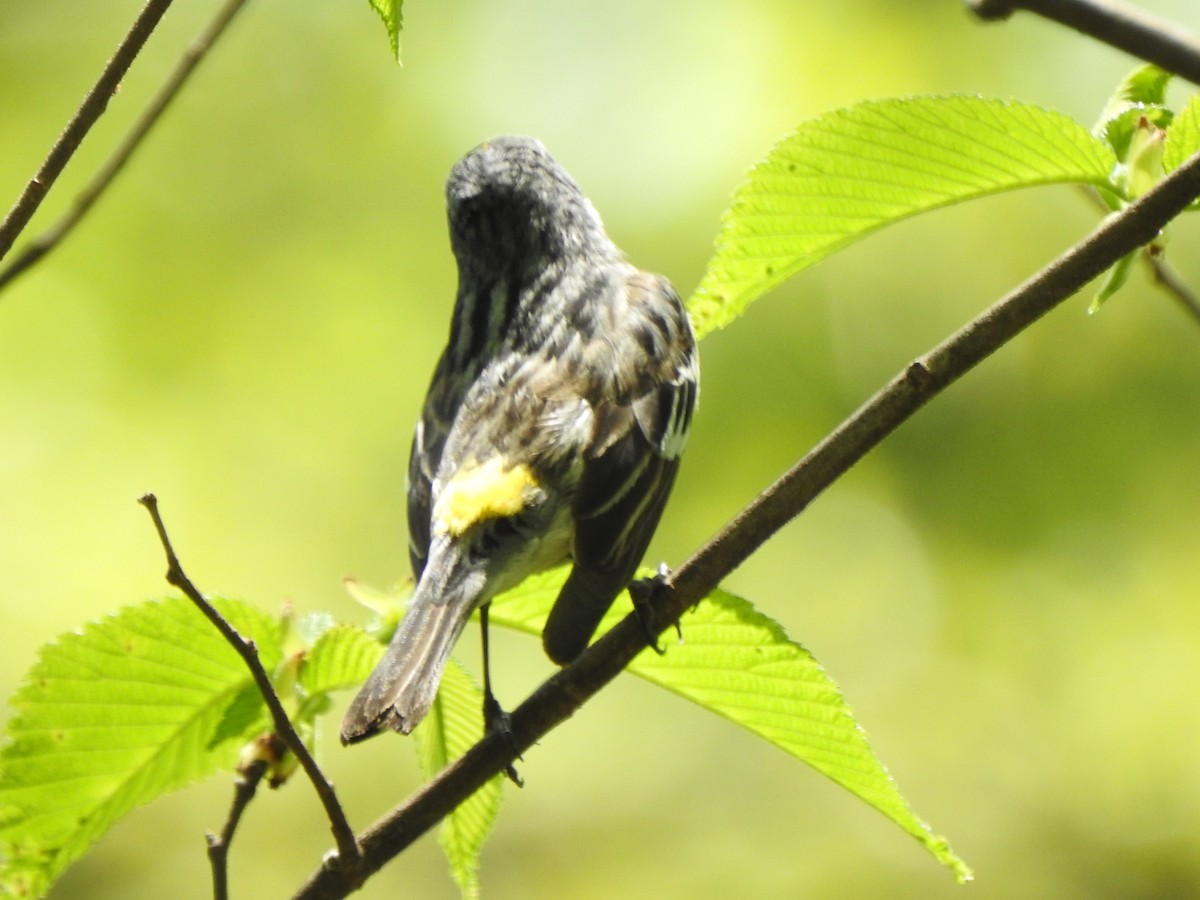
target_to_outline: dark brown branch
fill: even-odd
[[[234,797],[225,825],[219,835],[208,833],[207,838],[208,852],[213,881],[213,900],[228,900],[228,869],[227,865],[228,853],[234,834],[244,811],[255,795],[258,786],[268,768],[267,759],[257,759],[239,773],[234,785]]]
[[[813,499],[941,391],[1128,253],[1151,241],[1165,225],[1200,194],[1200,157],[1198,153],[1125,210],[1106,219],[1090,236],[905,369],[744,510],[651,595],[640,616],[632,613],[596,642],[575,663],[551,677],[511,714],[512,742],[492,732],[392,812],[368,828],[360,837],[363,859],[360,880],[379,869],[561,722],[620,673],[646,645],[646,626],[657,635],[710,592],[782,526],[800,514]],[[294,897],[312,900],[344,897],[359,885],[327,863],[315,872]]]
[[[1168,263],[1161,248],[1151,245],[1142,248],[1139,254],[1146,264],[1156,285],[1175,299],[1184,312],[1200,324],[1200,299],[1173,267]],[[1109,212],[1109,207],[1096,191],[1090,188],[1083,188],[1081,192],[1089,198],[1095,208],[1103,212]]]
[[[170,5],[172,0],[148,0],[127,34],[40,167],[0,225],[0,260],[5,256],[77,149],[90,129],[103,113],[121,80]]]
[[[1156,17],[1137,7],[1119,0],[965,0],[966,4],[981,18],[987,20],[1005,19],[1018,9],[1023,9],[1065,25],[1200,85],[1200,38],[1174,23]]]
[[[187,81],[190,76],[247,0],[228,0],[209,24],[188,48],[174,70],[155,95],[118,147],[74,200],[70,208],[57,222],[22,248],[0,275],[1,291],[63,241],[83,218],[124,167],[140,144]]]
[[[338,850],[337,857],[328,863],[343,870],[347,877],[352,877],[360,861],[358,846],[333,787],[318,766],[291,722],[258,655],[256,646],[240,634],[199,591],[185,573],[169,539],[154,494],[149,493],[138,499],[151,516],[168,561],[167,581],[182,591],[201,611],[244,661],[271,714],[275,732],[297,759],[311,782],[325,809]]]

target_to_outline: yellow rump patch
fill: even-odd
[[[538,488],[538,483],[531,470],[523,464],[509,467],[497,456],[482,464],[471,464],[458,471],[441,491],[433,511],[433,526],[436,533],[458,536],[474,525],[490,519],[515,515],[524,508],[532,492]]]

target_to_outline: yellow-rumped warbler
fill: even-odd
[[[384,657],[354,700],[341,725],[343,743],[359,741],[386,727],[408,734],[429,711],[450,652],[473,611],[531,574],[571,559],[574,566],[549,615],[542,637],[549,658],[564,665],[582,653],[608,607],[631,580],[664,508],[685,444],[699,387],[695,339],[682,303],[667,279],[634,269],[609,239],[595,210],[569,175],[536,139],[500,136],[475,148],[454,166],[446,186],[448,219],[460,279],[448,344],[436,368],[412,444],[408,483],[410,555],[418,586]],[[484,617],[485,702],[494,705],[488,681]]]

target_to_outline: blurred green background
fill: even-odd
[[[983,27],[954,0],[698,3],[413,0],[406,5],[402,69],[389,60],[384,32],[365,3],[252,3],[85,227],[0,300],[0,682],[7,697],[46,640],[124,605],[165,593],[162,556],[138,495],[154,489],[187,569],[204,590],[365,620],[338,584],[344,573],[384,586],[406,576],[403,476],[412,424],[446,332],[455,284],[440,191],[452,161],[481,139],[506,131],[537,134],[580,181],[633,261],[670,276],[686,296],[700,278],[727,195],[750,164],[802,119],[870,97],[973,91],[1042,103],[1089,123],[1134,60],[1028,15]],[[623,679],[528,755],[482,862],[490,898],[832,897],[1119,898],[1200,896],[1200,652],[1200,329],[1137,271],[1129,288],[1089,319],[1086,295],[1073,299],[915,418],[728,580],[814,652],[841,685],[913,807],[976,868],[977,883],[962,889],[919,846],[873,810],[778,751],[633,679]],[[999,197],[902,224],[808,271],[703,344],[703,396],[686,463],[648,561],[677,563],[900,367],[1087,232],[1097,215],[1076,191],[1058,187]],[[140,6],[139,2],[0,1],[0,205],[8,208]],[[232,790],[223,776],[133,813],[57,886],[58,898],[208,896],[203,830],[220,827]],[[311,791],[300,781],[252,806],[232,853],[232,883],[238,896],[287,896],[331,844]],[[109,150],[216,5],[181,4],[170,13],[29,233],[48,225]],[[395,737],[342,751],[330,722],[320,752],[357,825],[365,825],[419,784],[411,749]],[[361,897],[454,897],[436,842],[427,837],[368,884]],[[497,687],[511,705],[552,669],[534,640],[499,637]],[[1172,261],[1200,285],[1195,222],[1173,230]],[[1193,0],[1159,0],[1142,6],[1200,28]],[[458,656],[477,666],[476,640],[468,634]]]

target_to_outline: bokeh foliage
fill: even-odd
[[[871,96],[973,90],[1038,102],[1088,122],[1131,61],[1034,20],[981,29],[954,5],[851,2],[836,4],[505,5],[463,1],[407,10],[404,70],[381,51],[377,22],[359,7],[253,8],[84,232],[0,303],[0,617],[7,644],[0,671],[11,686],[49,635],[161,590],[161,556],[135,498],[150,486],[162,497],[193,575],[207,588],[359,616],[335,583],[344,571],[383,583],[403,575],[402,473],[409,429],[443,335],[454,283],[441,214],[440,182],[453,159],[481,138],[505,130],[537,133],[579,178],[634,261],[668,273],[686,293],[698,280],[727,194],[749,162],[803,118]],[[1196,537],[1200,530],[1194,402],[1200,379],[1197,329],[1135,272],[1128,289],[1090,320],[1079,297],[923,413],[731,579],[833,670],[910,797],[976,866],[980,896],[1095,897],[1198,890],[1196,720],[1187,693],[1197,680]],[[483,861],[491,896],[946,895],[956,888],[882,820],[738,734],[634,685],[622,685],[546,742]],[[675,562],[886,376],[1088,229],[1094,211],[1062,189],[992,200],[911,223],[831,259],[759,304],[740,325],[704,342],[704,400],[687,463],[652,555]],[[0,8],[0,193],[13,197],[137,5],[82,8],[55,0]],[[215,783],[137,814],[61,885],[59,896],[123,897],[134,872],[148,895],[207,877],[199,835],[223,816],[229,790]],[[249,894],[284,894],[327,846],[312,799],[295,790],[262,799],[234,850],[234,881]],[[408,750],[382,740],[342,757],[330,742],[323,755],[361,822],[419,780]],[[180,7],[125,84],[95,142],[70,171],[49,211],[60,207],[205,15]],[[432,840],[364,891],[453,895]],[[533,642],[515,636],[499,645],[502,696],[514,697],[549,669]],[[1196,282],[1194,224],[1172,234],[1172,259]],[[645,757],[682,754],[685,762],[665,774]],[[1188,3],[1159,3],[1159,11],[1188,20]],[[254,862],[292,849],[295,867]]]

